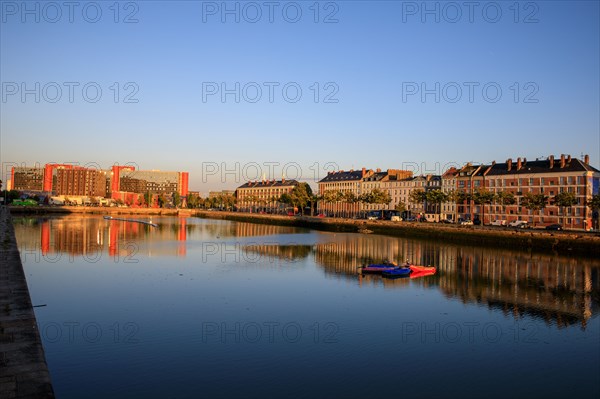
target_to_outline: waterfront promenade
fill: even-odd
[[[0,399],[17,398],[55,398],[36,321],[23,268],[18,250],[10,214],[6,207],[0,207]]]

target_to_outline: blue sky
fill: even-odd
[[[334,2],[273,2],[272,23],[265,2],[140,1],[119,3],[117,16],[114,1],[77,2],[71,17],[64,3],[26,2],[29,15],[21,2],[0,2],[0,78],[2,82],[0,152],[4,173],[13,164],[72,162],[108,167],[114,164],[134,163],[143,169],[181,170],[190,172],[190,190],[230,189],[263,173],[272,178],[299,177],[313,181],[324,175],[327,169],[406,168],[425,173],[442,171],[448,165],[526,157],[530,159],[555,154],[589,154],[594,167],[600,164],[600,10],[598,1],[567,2],[553,1],[521,2],[477,2],[472,14],[463,2],[340,1]],[[232,92],[221,98],[222,84]],[[93,102],[98,87],[103,93]],[[224,14],[224,7],[238,12]],[[69,86],[73,88],[72,103],[69,98]],[[22,88],[33,91],[23,97]]]

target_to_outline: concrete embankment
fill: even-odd
[[[600,233],[572,232],[566,231],[562,232],[531,229],[499,228],[478,226],[462,226],[427,223],[416,223],[329,218],[301,217],[224,212],[197,212],[198,216],[207,218],[302,227],[328,231],[355,232],[366,229],[374,233],[401,237],[431,239],[460,244],[473,245],[488,247],[501,247],[524,250],[532,250],[538,252],[553,252],[563,255],[572,255],[597,257],[600,253]]]
[[[0,398],[55,398],[36,321],[17,245],[9,211],[6,207],[0,207]]]

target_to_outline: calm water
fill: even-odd
[[[600,393],[600,261],[486,249],[372,235],[330,233],[283,227],[190,218],[154,218],[158,228],[94,217],[17,218],[15,227],[31,295],[35,309],[57,398],[277,397],[567,397],[598,397]],[[377,276],[360,277],[355,267],[368,261],[405,260],[438,266],[437,275],[412,279],[387,280]]]

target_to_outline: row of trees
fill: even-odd
[[[375,204],[382,205],[388,205],[391,201],[391,197],[388,192],[376,188],[369,192],[357,195],[350,190],[327,190],[322,195],[317,196],[317,200],[322,202],[327,205],[340,204],[347,205],[340,207],[330,206],[334,216],[347,216],[357,213],[359,204],[366,204],[371,205]]]
[[[472,193],[456,190],[446,193],[441,190],[432,190],[428,191],[420,190],[415,190],[411,192],[409,199],[412,203],[419,204],[425,203],[435,205],[435,213],[440,213],[441,204],[447,202],[451,202],[459,205],[471,201],[475,204],[481,206],[482,212],[482,219],[485,215],[485,206],[494,204],[502,207],[504,213],[507,206],[518,204],[534,212],[539,212],[549,205],[559,206],[564,215],[564,208],[569,208],[579,203],[576,194],[571,192],[566,191],[560,192],[552,197],[541,193],[536,194],[529,192],[525,193],[520,199],[520,204],[517,197],[512,193],[503,191],[495,193],[484,189],[480,189]],[[587,205],[596,210],[600,209],[600,195],[594,195]]]
[[[314,195],[310,186],[308,183],[300,183],[294,187],[290,193],[285,193],[278,197],[276,196],[271,196],[270,198],[266,199],[253,195],[245,196],[243,202],[237,206],[244,207],[250,206],[253,210],[261,209],[265,210],[268,209],[272,210],[287,206],[297,208],[302,215],[305,208],[310,207],[312,215],[313,214],[319,199],[316,195]]]
[[[321,202],[328,205],[342,204],[347,206],[338,207],[332,206],[331,209],[333,216],[348,216],[357,212],[357,208],[358,204],[375,204],[386,205],[391,202],[391,198],[388,192],[379,189],[375,189],[368,193],[364,193],[359,196],[355,195],[351,190],[327,190],[323,194],[319,195],[314,194],[310,186],[306,183],[299,183],[289,194],[285,193],[278,197],[273,196],[267,200],[254,196],[246,196],[243,201],[247,204],[257,204],[263,208],[276,208],[281,204],[290,206],[298,209],[302,215],[305,208],[310,208],[311,214],[314,215],[318,203]]]

